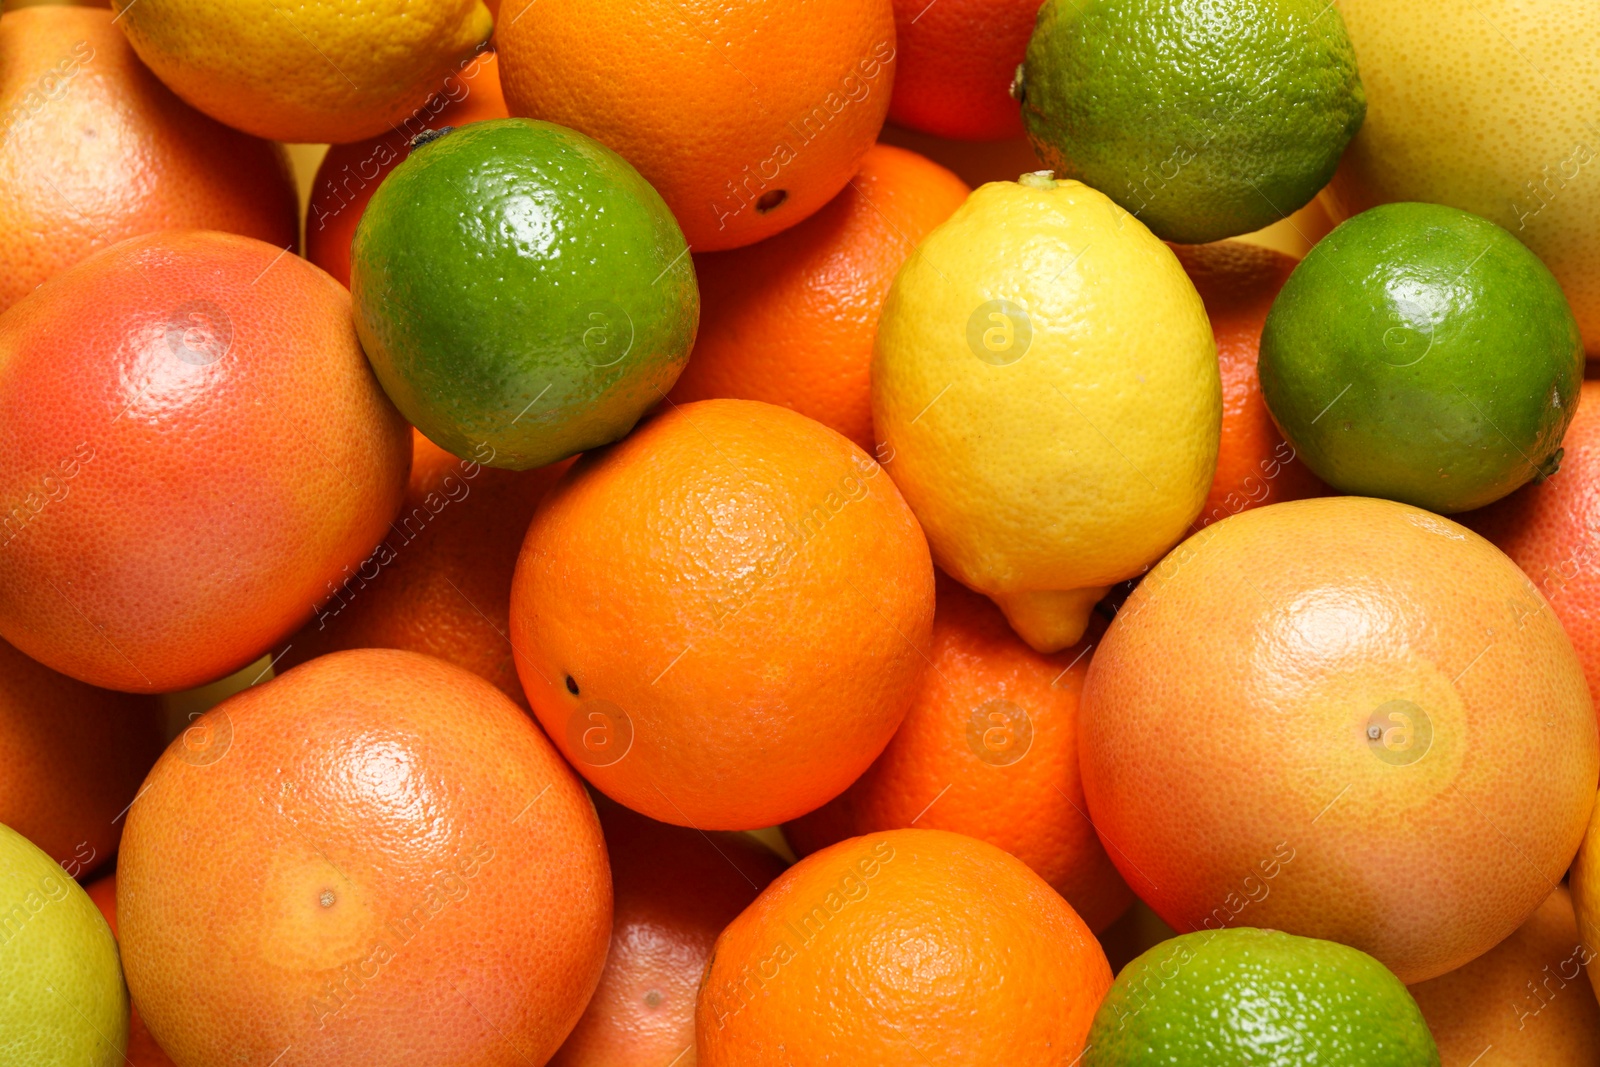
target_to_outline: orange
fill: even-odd
[[[846,837],[913,826],[958,832],[989,842],[1022,860],[1062,894],[1093,931],[1100,931],[1126,910],[1133,897],[1105,853],[1089,821],[1078,768],[1077,719],[1079,696],[1094,639],[1051,655],[1038,653],[1016,637],[994,603],[940,574],[928,669],[906,718],[882,755],[846,792],[818,811],[785,825],[784,834],[798,854],[807,854]]]
[[[1578,408],[1562,441],[1563,454],[1558,472],[1543,482],[1528,484],[1503,500],[1462,517],[1464,522],[1499,546],[1528,574],[1575,645],[1592,694],[1600,694],[1600,381],[1586,381],[1582,384]]]
[[[410,140],[422,132],[489,119],[508,117],[494,51],[486,51],[460,62],[427,101],[387,132],[361,142],[331,145],[314,177],[306,222],[306,256],[348,287],[350,283],[350,250],[356,226],[383,177],[408,156]]]
[[[511,640],[528,700],[553,741],[591,783],[617,801],[660,821],[706,829],[755,829],[796,817],[843,791],[881,752],[905,714],[923,667],[933,612],[934,581],[926,540],[894,484],[865,453],[832,430],[784,408],[746,400],[710,400],[667,409],[617,444],[586,454],[546,497],[527,533],[512,589]]]
[[[1328,490],[1277,431],[1263,397],[1257,373],[1260,339],[1272,302],[1298,261],[1280,252],[1236,240],[1203,245],[1171,245],[1205,304],[1217,346],[1223,393],[1223,413],[1217,470],[1195,528],[1264,504],[1328,494]]]
[[[895,77],[895,24],[890,0],[750,0],[736,5],[717,0],[543,0],[521,6],[503,21],[496,32],[505,94],[512,114],[557,122],[592,136],[627,158],[664,197],[694,251],[722,250],[754,243],[801,221],[832,199],[855,174],[883,123]]]
[[[600,978],[610,928],[611,889],[600,826],[583,786],[521,710],[481,677],[430,657],[393,649],[333,653],[228,699],[205,715],[163,755],[130,813],[118,870],[122,960],[132,995],[152,1035],[180,1067],[227,1064],[507,1067],[547,1061],[575,1023]]]
[[[155,702],[149,698],[96,689],[50,670],[0,641],[0,822],[26,837],[75,877],[82,879],[114,854],[122,828],[122,817],[164,744],[163,718]]]
[[[1022,63],[1042,0],[893,0],[900,56],[888,117],[892,122],[942,137],[964,140],[992,141],[1023,136],[1020,105],[1009,95],[1017,67]]]
[[[410,485],[389,533],[371,556],[330,582],[314,618],[292,637],[277,663],[282,670],[338,649],[397,648],[435,656],[482,676],[526,708],[508,638],[510,589],[519,549],[538,501],[570,463],[522,472],[493,469],[471,459],[457,459],[414,430]]]
[[[1075,1062],[1111,977],[1106,958],[1088,929],[1061,897],[1021,862],[986,843],[941,830],[895,830],[855,838],[813,854],[781,876],[719,936],[701,991],[695,1024],[700,1067],[788,1067],[793,1064],[870,1064],[897,1067],[992,1064],[1010,1067],[1057,1067]]]
[[[791,408],[840,432],[869,453],[873,451],[868,372],[880,308],[897,271],[921,239],[965,201],[969,188],[947,170],[914,153],[884,145],[874,145],[849,185],[816,214],[781,234],[746,248],[694,257],[701,298],[701,321],[692,358],[670,395],[678,403],[723,396],[759,400]]]
[[[238,232],[283,248],[294,244],[298,231],[298,202],[282,148],[222,125],[179,100],[139,61],[108,10],[58,6],[9,11],[0,20],[0,258],[7,266],[0,278],[0,312],[42,283],[96,251],[128,237],[168,229],[199,228]]]
[[[609,802],[601,802],[600,815],[613,875],[614,917],[610,950],[600,985],[570,1037],[550,1062],[551,1067],[654,1067],[693,1062],[695,1002],[703,970],[717,936],[785,868],[781,860],[744,834],[710,834],[658,823]]]
[[[1443,1067],[1580,1067],[1600,1062],[1600,1013],[1586,969],[1595,953],[1579,936],[1571,894],[1564,886],[1557,886],[1527,921],[1500,944],[1459,969],[1410,988],[1438,1046]]]
[[[1215,522],[1179,546],[1143,579],[1112,622],[1089,667],[1080,714],[1080,763],[1090,813],[1124,879],[1176,931],[1249,926],[1338,941],[1370,953],[1410,985],[1461,967],[1512,933],[1538,907],[1568,867],[1585,832],[1600,765],[1594,710],[1572,645],[1528,578],[1488,542],[1450,520],[1401,503],[1354,497],[1329,497],[1270,505]]]
[[[172,1061],[151,1036],[136,1007],[132,1006],[130,1012],[128,1045],[124,1055],[128,1067],[173,1067]],[[119,936],[116,909],[116,874],[112,873],[85,886],[85,890],[102,913],[114,936]]]
[[[170,691],[209,682],[249,663],[301,626],[346,567],[356,567],[385,534],[404,492],[409,446],[406,426],[381,390],[355,338],[348,293],[329,276],[298,257],[251,238],[202,231],[168,232],[123,241],[51,280],[0,317],[0,628],[0,635],[44,664],[92,684],[125,690]]]

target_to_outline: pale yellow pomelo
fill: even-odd
[[[1401,3],[1394,0],[1341,0],[1339,6],[1355,48],[1368,103],[1365,123],[1348,148],[1329,192],[1333,207],[1346,215],[1393,200],[1435,202],[1474,212],[1510,230],[1543,260],[1560,282],[1581,326],[1591,358],[1600,354],[1600,107],[1600,4],[1589,0],[1430,0],[1426,3]]]
[[[1204,500],[1216,466],[1220,423],[1220,381],[1214,340],[1203,304],[1173,253],[1140,222],[1096,190],[1075,181],[1055,181],[1043,172],[981,186],[951,218],[929,234],[898,274],[883,309],[872,368],[872,404],[881,460],[918,516],[940,568],[997,602],[1018,634],[1039,651],[1053,651],[1079,640],[1094,604],[1112,584],[1139,574],[1186,534]]]

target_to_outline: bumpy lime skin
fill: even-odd
[[[530,469],[618,440],[669,391],[688,360],[699,321],[699,291],[683,234],[660,195],[621,156],[581,133],[539,120],[507,119],[473,123],[418,146],[384,179],[362,217],[353,240],[351,285],[358,335],[386,392],[403,414],[432,441],[462,458],[510,469]]]
[[[1339,10],[1324,0],[1046,0],[1038,14],[1018,85],[1025,127],[1036,153],[1061,176],[1075,178],[1103,192],[1164,240],[1182,243],[1210,242],[1263,228],[1307,204],[1332,177],[1342,153],[1365,117],[1366,100],[1350,42]]]
[[[1438,1067],[1441,1057],[1419,1009],[1400,979],[1368,954],[1338,943],[1263,929],[1240,928],[1198,931],[1162,942],[1128,964],[1114,981],[1092,1024],[1081,1067],[1303,1067],[1314,1064],[1372,1067]]]
[[[1584,368],[1584,349],[1578,326],[1558,283],[1539,259],[1504,229],[1474,214],[1436,204],[1398,203],[1377,207],[1342,223],[1300,262],[1269,311],[1257,366],[1265,400],[1281,432],[1317,475],[1340,492],[1393,499],[1447,514],[1491,504],[1532,479],[1549,477],[1560,463],[1560,442],[1577,408]]]

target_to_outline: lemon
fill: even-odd
[[[128,1039],[129,1004],[116,945],[110,930],[91,899],[51,858],[14,830],[0,824],[0,1063],[46,1067],[112,1067],[123,1063]]]
[[[1173,253],[1140,222],[1091,187],[1042,172],[982,186],[902,265],[883,308],[872,367],[872,405],[883,461],[924,527],[937,563],[953,577],[996,600],[1020,636],[1042,652],[1063,648],[1080,638],[1094,604],[1109,586],[1142,572],[1183,536],[1202,506],[1215,471],[1220,429],[1220,386],[1215,344],[1202,302]]]
[[[264,138],[290,142],[346,142],[360,140],[404,124],[451,70],[487,44],[494,20],[483,0],[300,0],[294,4],[272,0],[113,0],[117,20],[142,60],[175,93],[196,108],[229,125]]]
[[[1592,357],[1600,355],[1600,113],[1594,105],[1600,94],[1600,4],[1578,0],[1431,0],[1427,3],[1398,3],[1393,0],[1341,0],[1339,6],[1359,58],[1368,101],[1367,121],[1349,147],[1330,190],[1341,217],[1390,201],[1419,201],[1443,204],[1478,214],[1509,230],[1542,259],[1565,291]]]

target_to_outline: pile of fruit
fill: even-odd
[[[1600,13],[1593,0],[623,0],[7,0],[0,36],[0,1054],[3,1067],[1299,1067],[1573,1067],[1600,1064],[1600,1008],[1587,969],[1600,945],[1600,383],[1586,383],[1586,351],[1600,359]]]

